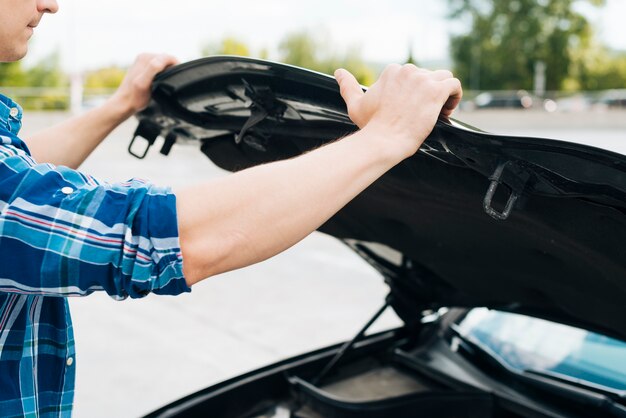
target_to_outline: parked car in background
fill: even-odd
[[[605,106],[609,108],[626,108],[626,89],[616,89],[614,90],[609,90],[603,93],[598,99],[598,103]]]
[[[476,109],[491,109],[495,108],[514,109],[529,109],[535,104],[541,102],[524,90],[519,90],[517,91],[507,91],[483,92],[474,98],[473,103]]]
[[[564,141],[491,135],[451,119],[440,119],[420,151],[388,172],[319,228],[343,242],[377,270],[390,289],[378,312],[363,321],[364,325],[351,341],[298,356],[207,388],[151,413],[149,417],[398,417],[626,417],[626,155]],[[141,159],[157,142],[166,156],[176,143],[193,144],[222,169],[235,171],[266,162],[293,157],[355,131],[333,77],[286,65],[239,57],[212,57],[172,67],[154,79],[152,104],[138,116],[140,124],[128,150]],[[404,326],[370,336],[366,331],[386,309],[394,309]]]
[[[573,94],[555,98],[555,110],[562,112],[583,112],[591,110],[594,103],[594,99],[591,95],[583,93],[576,93],[578,94]]]

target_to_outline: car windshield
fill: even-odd
[[[626,343],[599,334],[576,328],[531,317],[481,308],[477,308],[470,311],[460,323],[458,329],[461,334],[477,343],[510,367],[521,371],[530,369],[550,373],[554,373],[588,382],[615,390],[626,390]]]

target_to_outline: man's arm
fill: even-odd
[[[115,94],[104,104],[83,114],[41,131],[25,140],[35,160],[41,163],[51,163],[57,165],[62,165],[72,168],[78,168],[82,163],[112,130],[135,113],[147,106],[150,98],[150,86],[155,75],[167,67],[177,63],[176,59],[167,55],[141,54],[129,70],[123,82]]]
[[[100,183],[89,176],[66,167],[38,164],[22,150],[10,144],[0,145],[0,223],[3,232],[0,242],[0,263],[3,267],[0,279],[0,291],[61,296],[88,294],[96,290],[103,290],[115,297],[142,297],[149,293],[176,294],[190,290],[188,286],[212,275],[261,261],[282,251],[309,234],[376,179],[403,159],[415,153],[432,128],[440,112],[449,114],[461,97],[460,83],[447,72],[427,72],[410,66],[396,66],[389,67],[365,95],[352,75],[342,70],[336,74],[351,117],[362,129],[357,133],[296,158],[255,167],[209,183],[181,190],[176,198],[171,192],[137,181],[115,184]]]
[[[249,265],[268,258],[288,248],[317,228],[375,180],[399,162],[415,153],[432,129],[440,112],[449,115],[459,102],[462,93],[459,81],[446,71],[429,72],[410,65],[400,66],[394,65],[387,68],[376,83],[364,94],[353,76],[344,70],[337,71],[336,75],[351,118],[362,129],[355,134],[293,159],[259,166],[201,185],[179,190],[177,194],[180,244],[183,255],[183,267],[188,286],[212,275]]]

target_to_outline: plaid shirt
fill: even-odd
[[[0,94],[0,417],[25,416],[70,416],[72,406],[76,363],[72,326],[66,296],[83,296],[97,290],[103,290],[116,299],[143,297],[150,293],[173,295],[189,291],[182,274],[182,259],[179,247],[174,194],[165,189],[157,188],[138,180],[120,184],[101,183],[89,176],[65,167],[36,163],[31,157],[27,147],[16,135],[21,125],[21,107]]]

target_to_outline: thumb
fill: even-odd
[[[340,93],[346,104],[349,109],[359,98],[363,96],[364,92],[356,79],[350,72],[344,69],[337,69],[334,74],[340,88]]]

